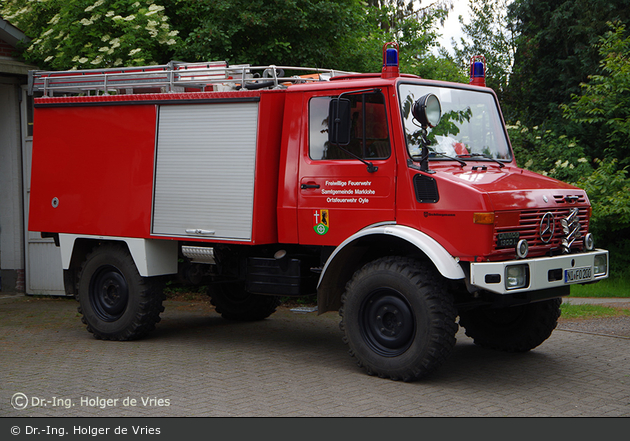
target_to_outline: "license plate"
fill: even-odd
[[[588,281],[592,279],[592,267],[583,267],[577,268],[565,269],[564,274],[564,283],[577,283],[585,281]]]
[[[508,232],[506,233],[499,233],[497,237],[497,247],[512,247],[516,246],[519,240],[520,236],[520,232]]]

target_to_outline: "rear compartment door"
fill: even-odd
[[[252,241],[252,227],[256,154],[256,141],[258,125],[258,100],[242,100],[238,102],[160,106],[158,124],[152,233],[158,235],[198,238],[213,238],[227,240]]]
[[[309,126],[304,135],[300,158],[298,198],[298,225],[299,243],[337,246],[345,239],[362,228],[376,223],[395,220],[395,158],[389,134],[387,111],[383,94],[379,91],[369,93],[345,95],[351,101],[351,117],[352,121],[350,143],[344,146],[332,144],[328,141],[328,114],[331,96],[311,96],[305,103]],[[369,173],[367,165],[357,158],[357,156],[377,167],[377,171]]]

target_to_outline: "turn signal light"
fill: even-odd
[[[473,214],[473,222],[477,224],[493,225],[495,220],[495,213],[493,212],[478,212]]]

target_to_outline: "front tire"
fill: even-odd
[[[358,365],[366,370],[368,374],[395,380],[411,381],[419,379],[433,372],[446,361],[454,346],[457,327],[455,320],[457,314],[451,297],[438,274],[430,266],[411,259],[399,257],[385,257],[367,264],[356,273],[346,287],[340,311],[342,319],[340,326],[345,335],[344,340],[348,345],[350,354],[356,358]]]
[[[561,299],[558,298],[514,307],[493,309],[489,308],[480,308],[461,312],[459,323],[465,330],[466,335],[473,338],[475,344],[491,349],[507,352],[526,352],[538,346],[548,339],[555,328],[561,313],[560,309]]]
[[[118,244],[105,244],[94,249],[86,258],[83,264],[78,285],[79,312],[82,316],[82,321],[95,338],[99,339],[124,341],[141,338],[153,330],[160,319],[159,315],[164,309],[162,305],[163,296],[159,279],[141,277],[132,258],[125,247]]]

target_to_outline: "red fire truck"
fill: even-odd
[[[30,80],[35,106],[29,229],[54,238],[61,251],[66,292],[77,297],[82,320],[97,339],[134,340],[153,330],[163,309],[162,284],[171,278],[208,286],[215,309],[229,320],[259,320],[275,312],[280,297],[317,295],[317,312],[339,311],[344,338],[353,357],[370,374],[408,381],[423,377],[441,365],[453,348],[459,324],[481,346],[512,352],[528,351],[547,339],[557,324],[562,296],[569,295],[572,283],[592,283],[608,276],[608,251],[597,249],[588,230],[591,208],[585,191],[517,167],[495,92],[483,85],[483,64],[473,63],[471,84],[445,83],[399,73],[396,43],[384,45],[382,73],[363,74],[284,67],[172,62],[164,66],[58,72],[31,71]]]

